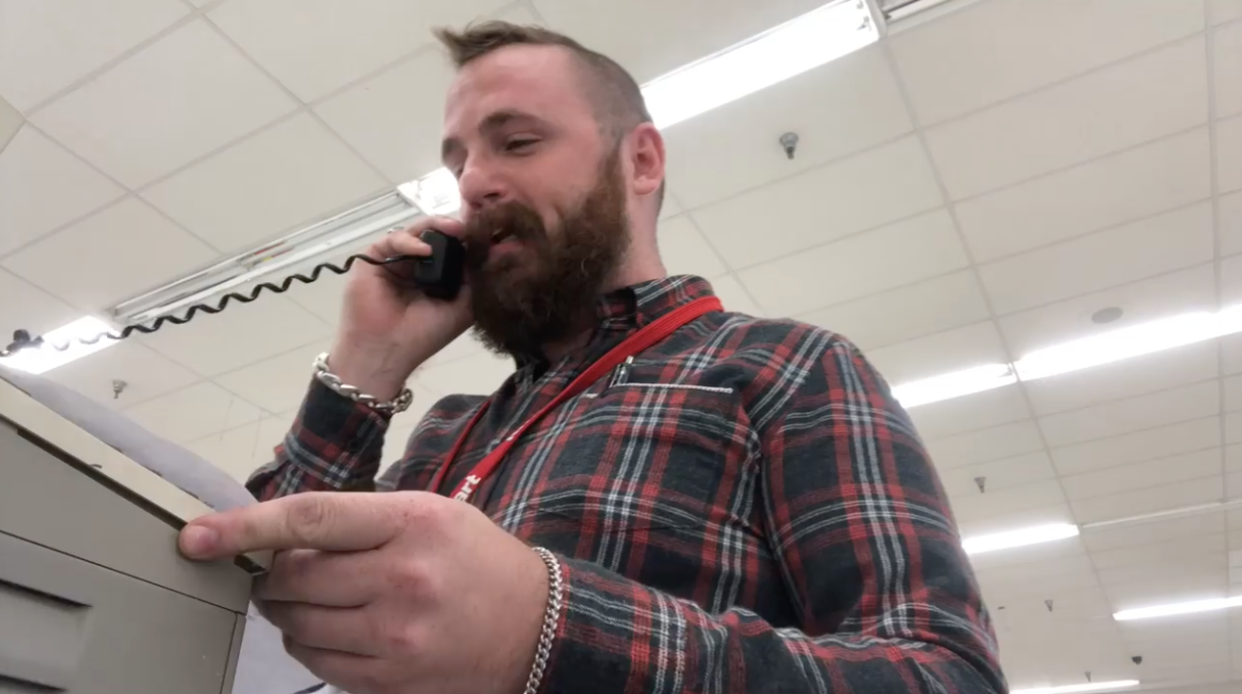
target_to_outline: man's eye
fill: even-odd
[[[526,138],[528,139],[516,139],[506,142],[505,147],[505,151],[520,151],[536,144],[538,140]]]

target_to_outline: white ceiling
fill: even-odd
[[[894,383],[1020,356],[1029,350],[1103,330],[1088,318],[1101,307],[1121,307],[1121,325],[1242,301],[1242,0],[961,0],[909,21],[877,45],[668,130],[670,198],[660,233],[671,271],[707,275],[731,310],[806,319],[852,337]],[[428,27],[488,16],[544,23],[611,54],[645,80],[813,8],[820,0],[541,0],[411,3],[404,0],[111,0],[0,1],[0,327],[47,330],[231,252],[287,231],[436,168],[442,92],[452,72],[430,45]],[[967,535],[1049,521],[1086,523],[1242,497],[1242,337],[1234,337],[913,409]],[[1085,531],[1081,539],[976,558],[979,576],[997,620],[1008,677],[1015,687],[1139,677],[1147,688],[1242,679],[1242,610],[1155,622],[1115,623],[1111,611],[1158,602],[1242,592],[1242,510]],[[289,426],[309,376],[309,361],[330,341],[342,282],[335,278],[102,352],[52,372],[52,377],[124,409],[138,421],[244,477]],[[415,376],[416,408],[398,419],[386,459],[438,394],[490,390],[510,368],[463,339]],[[802,136],[797,158],[787,161],[776,139],[790,129]],[[112,401],[113,379],[129,385]]]

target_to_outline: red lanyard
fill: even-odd
[[[566,400],[580,393],[631,356],[641,352],[670,335],[678,329],[706,313],[724,310],[720,302],[716,297],[703,297],[678,308],[652,322],[626,339],[592,364],[550,402],[531,416],[478,463],[470,473],[458,485],[450,497],[463,501],[469,501],[475,491],[498,466],[505,456],[523,434],[544,416]],[[465,444],[474,426],[480,421],[490,404],[490,400],[484,402],[463,430],[430,485],[430,489],[438,491],[451,465]]]

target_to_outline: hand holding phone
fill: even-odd
[[[419,218],[413,225],[386,235],[365,252],[372,258],[411,256],[420,259],[379,266],[357,263],[349,273],[340,322],[330,358],[332,370],[346,382],[382,399],[393,397],[401,390],[414,369],[465,331],[474,322],[469,310],[468,287],[461,285],[461,266],[465,258],[459,241],[465,229],[459,221],[445,217]]]

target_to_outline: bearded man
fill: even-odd
[[[261,505],[194,521],[181,534],[182,551],[206,560],[262,549],[280,550],[255,595],[263,613],[284,632],[286,650],[327,682],[354,693],[781,692],[991,694],[1004,691],[991,626],[936,474],[905,412],[856,348],[838,335],[791,320],[764,320],[725,311],[703,278],[666,276],[655,234],[664,186],[665,150],[633,79],[615,62],[551,31],[495,22],[439,35],[459,70],[447,98],[442,159],[461,184],[461,219],[429,218],[374,244],[372,257],[429,254],[420,234],[430,228],[461,238],[469,248],[465,288],[455,301],[431,300],[383,268],[357,266],[349,282],[339,332],[276,459],[249,481]],[[351,492],[375,480],[390,412],[409,402],[402,389],[414,370],[470,327],[492,350],[513,356],[516,372],[491,396],[447,396],[428,411],[401,459],[378,480],[381,493]],[[373,397],[359,401],[341,394],[341,382]]]

